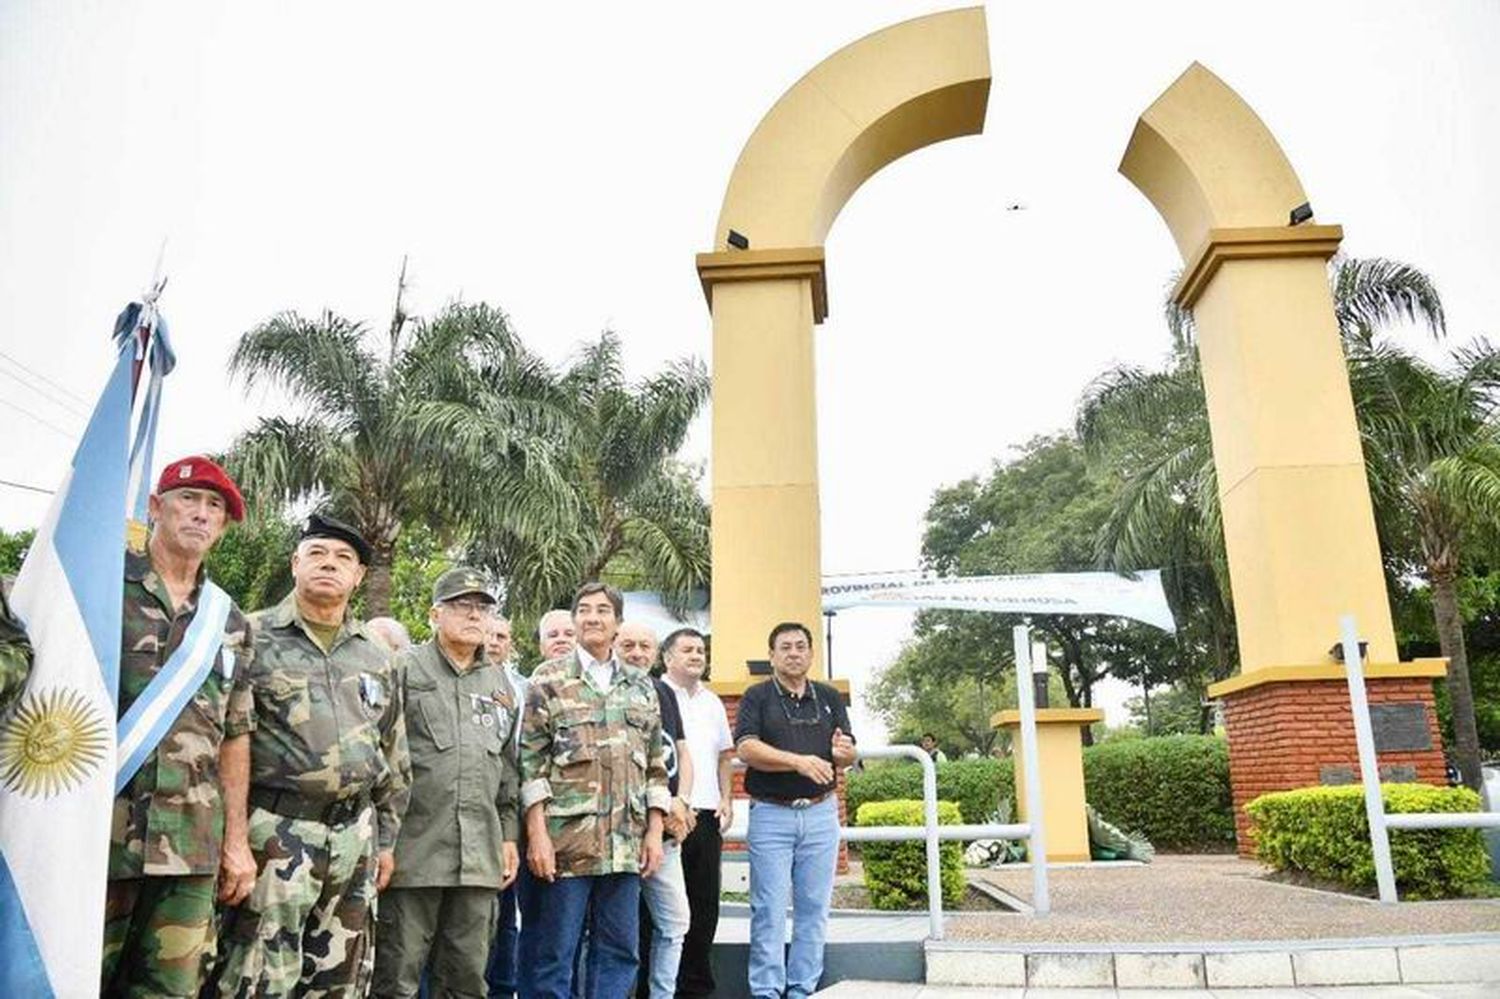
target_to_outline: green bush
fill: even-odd
[[[1160,851],[1192,852],[1220,850],[1233,846],[1235,833],[1226,741],[1215,736],[1177,735],[1108,742],[1084,750],[1083,759],[1087,800],[1105,821],[1131,832],[1142,834]]]
[[[865,885],[876,909],[891,910],[925,907],[927,896],[926,846],[923,841],[892,843],[863,843],[861,851]],[[923,802],[919,799],[864,803],[856,811],[856,826],[924,826]],[[955,842],[940,843],[940,875],[944,905],[955,906],[962,900],[965,890],[962,844]],[[938,801],[938,820],[941,825],[960,824],[962,816],[957,805],[947,801]]]
[[[937,764],[938,799],[957,803],[964,823],[975,824],[989,821],[996,811],[1001,798],[1014,798],[1012,761],[991,759],[951,761]],[[864,803],[922,798],[922,768],[913,762],[891,761],[867,766],[862,772],[850,772],[847,782],[847,804],[850,812],[855,814]]]
[[[1184,852],[1229,849],[1235,841],[1226,742],[1215,736],[1178,735],[1114,741],[1083,750],[1087,800],[1105,821],[1147,838],[1158,850]],[[979,759],[937,764],[939,798],[957,803],[965,823],[976,824],[989,821],[1002,797],[1017,801],[1012,760]],[[848,777],[848,805],[851,813],[867,802],[922,798],[922,768],[906,761],[874,764]]]
[[[1259,858],[1277,870],[1293,870],[1359,890],[1372,889],[1376,881],[1363,789],[1360,785],[1313,787],[1262,795],[1245,806],[1252,823]],[[1389,835],[1397,888],[1403,898],[1417,899],[1451,897],[1489,878],[1489,863],[1480,831],[1471,829],[1444,830],[1392,830]],[[1381,792],[1387,813],[1446,812],[1479,812],[1479,797],[1473,790],[1416,784],[1384,784]]]

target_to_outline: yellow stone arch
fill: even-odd
[[[732,687],[748,678],[747,661],[766,658],[766,632],[779,620],[801,620],[819,635],[821,575],[813,327],[828,314],[823,240],[839,211],[862,183],[887,163],[931,143],[982,131],[990,84],[987,31],[983,9],[969,8],[910,20],[867,36],[826,58],[784,94],[760,122],[739,157],[728,186],[715,233],[715,251],[697,256],[698,270],[713,317],[712,540],[712,616],[716,684]],[[732,246],[731,229],[749,241],[747,250]]]
[[[1301,183],[1275,139],[1254,111],[1218,77],[1195,62],[1140,116],[1119,169],[1154,204],[1170,230],[1186,265],[1174,297],[1194,314],[1210,421],[1243,674],[1212,689],[1217,696],[1273,680],[1339,678],[1343,671],[1329,658],[1341,614],[1354,612],[1369,650],[1372,675],[1442,675],[1442,661],[1399,666],[1354,409],[1325,267],[1343,237],[1339,226],[1292,219],[1293,210],[1309,202]]]

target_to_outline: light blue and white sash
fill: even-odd
[[[194,616],[179,646],[121,719],[118,728],[118,747],[115,792],[120,793],[169,731],[184,708],[200,687],[220,655],[225,626],[232,606],[231,597],[210,580],[205,579]],[[233,666],[232,652],[225,648],[222,655],[226,680],[232,674]]]

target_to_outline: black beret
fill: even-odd
[[[370,564],[373,552],[370,546],[365,540],[353,527],[326,514],[315,512],[309,515],[303,527],[299,540],[305,540],[311,538],[330,538],[346,542],[355,550],[362,564]]]

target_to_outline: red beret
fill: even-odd
[[[174,489],[185,488],[205,488],[217,492],[224,500],[228,517],[235,521],[242,521],[245,513],[244,501],[236,485],[222,467],[206,457],[196,455],[179,459],[167,465],[163,470],[157,484],[156,493],[160,495]]]

